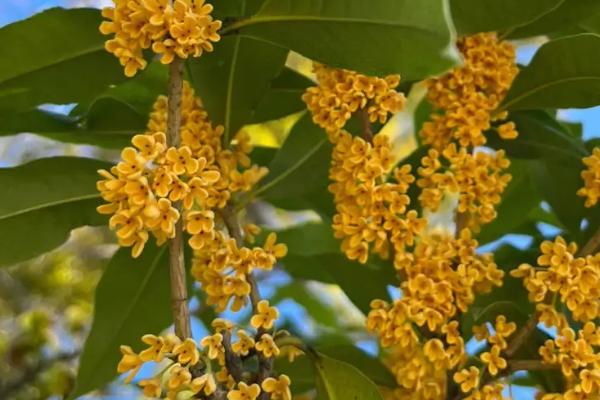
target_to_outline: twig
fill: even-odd
[[[362,130],[361,135],[367,142],[372,143],[373,141],[373,134],[372,127],[369,116],[367,106],[361,110]]]
[[[243,371],[242,362],[241,358],[233,352],[231,345],[231,332],[227,330],[223,334],[223,345],[225,352],[225,358],[226,366],[227,370],[237,383],[242,380],[242,375]]]
[[[457,211],[455,217],[455,238],[459,238],[462,230],[467,227],[468,219],[468,214]]]
[[[175,226],[175,236],[169,243],[170,278],[172,310],[176,335],[182,339],[192,337],[185,270],[183,226],[182,218],[180,217]],[[168,107],[167,130],[166,134],[169,146],[178,146],[180,141],[181,103],[183,80],[183,69],[184,65],[183,60],[176,58],[170,65],[170,72],[168,92]],[[179,201],[174,207],[181,213],[181,205]]]
[[[577,256],[582,257],[593,254],[600,246],[600,229],[598,229],[585,245],[581,248],[577,255]]]
[[[238,246],[243,246],[243,236],[242,229],[237,216],[235,205],[229,204],[219,212],[221,217],[231,237],[234,238]],[[273,368],[273,359],[265,357],[261,354],[258,354],[258,369],[255,380],[259,384],[267,378],[271,376]],[[250,298],[254,315],[258,312],[258,304],[261,299],[257,283],[252,273],[246,274],[246,279],[251,288],[250,294]],[[268,400],[270,394],[262,391],[257,400]],[[266,331],[262,329],[259,329],[256,336],[258,341]],[[235,366],[237,361],[229,360]],[[227,356],[227,348],[226,350],[226,358]],[[240,377],[241,380],[241,372]]]
[[[553,370],[558,369],[561,367],[554,364],[550,364],[544,363],[540,360],[510,360],[508,368],[512,371],[534,371]]]

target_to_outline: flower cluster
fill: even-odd
[[[459,197],[457,210],[469,217],[468,221],[471,228],[476,229],[480,223],[487,223],[492,221],[496,216],[495,206],[501,202],[501,196],[511,179],[511,175],[503,172],[510,164],[503,151],[498,151],[494,154],[482,151],[471,154],[463,147],[458,149],[454,143],[447,146],[441,153],[434,149],[430,149],[427,156],[422,159],[421,166],[418,171],[420,177],[417,181],[417,185],[423,189],[419,198],[423,207],[436,211],[447,193],[457,193]]]
[[[523,278],[525,287],[529,291],[529,300],[537,304],[537,309],[540,316],[540,322],[544,322],[547,326],[566,327],[565,317],[555,310],[554,303],[559,300],[565,305],[572,314],[573,320],[585,322],[592,321],[600,316],[600,289],[598,285],[600,281],[600,254],[576,257],[577,245],[574,243],[566,243],[563,238],[557,237],[554,242],[548,241],[543,242],[540,247],[542,253],[537,260],[537,266],[534,267],[528,264],[522,264],[510,274],[515,277]]]
[[[592,155],[583,159],[584,164],[588,167],[581,173],[581,175],[584,181],[584,187],[577,192],[578,195],[586,198],[585,207],[591,207],[596,205],[600,196],[600,147],[596,147],[593,151]]]
[[[392,166],[391,147],[389,139],[382,135],[375,135],[372,144],[359,137],[352,137],[348,132],[340,132],[332,154],[332,164],[330,170],[330,178],[332,182],[328,189],[333,193],[337,212],[333,219],[333,227],[336,237],[342,240],[342,250],[348,258],[363,263],[367,261],[371,249],[382,257],[387,258],[390,252],[390,245],[397,252],[403,251],[406,245],[413,246],[415,236],[419,234],[426,225],[426,221],[418,216],[414,210],[408,210],[410,199],[406,193],[415,178],[411,174],[409,165],[394,169],[392,174],[396,182],[385,182],[386,175],[390,173]]]
[[[336,237],[342,240],[342,250],[349,259],[366,263],[371,251],[385,258],[389,255],[391,248],[403,252],[405,245],[413,245],[415,236],[424,228],[426,221],[418,217],[417,212],[408,210],[410,199],[406,194],[410,185],[415,179],[408,166],[393,169],[393,161],[391,144],[388,137],[380,134],[370,137],[370,131],[365,138],[354,136],[343,129],[354,113],[362,112],[363,123],[368,125],[375,120],[385,124],[390,114],[401,110],[405,101],[404,96],[394,90],[400,82],[399,76],[391,76],[384,78],[368,77],[351,71],[330,68],[319,64],[314,64],[319,85],[308,89],[303,98],[312,114],[314,122],[325,129],[334,147],[329,177],[333,183],[328,188],[333,195],[337,213],[333,219],[333,227]],[[387,182],[390,172],[397,182]]]
[[[458,328],[460,323],[455,319],[458,311],[465,312],[475,299],[475,295],[489,292],[493,286],[501,286],[503,273],[498,268],[490,255],[476,255],[477,242],[472,239],[469,229],[464,229],[458,239],[445,236],[422,237],[412,252],[396,254],[394,263],[404,280],[401,286],[403,295],[392,304],[377,300],[373,301],[367,320],[368,330],[378,334],[383,347],[392,347],[393,354],[400,353],[409,358],[395,356],[392,368],[401,387],[394,398],[403,400],[416,392],[415,398],[435,399],[444,398],[447,372],[465,362],[465,345]],[[425,341],[420,337],[425,328],[435,338]]]
[[[538,350],[544,363],[559,366],[568,383],[568,388],[564,394],[552,393],[544,395],[541,400],[550,400],[593,399],[600,397],[600,354],[598,350],[600,346],[600,330],[593,322],[588,322],[576,333],[572,328],[563,328],[554,340],[550,339]]]
[[[266,169],[251,165],[247,154],[252,150],[247,135],[238,135],[229,148],[224,148],[221,142],[223,127],[213,127],[190,86],[185,82],[183,93],[182,106],[181,146],[169,147],[166,141],[166,97],[160,96],[154,105],[146,133],[135,136],[132,140],[133,147],[127,147],[122,152],[122,160],[109,171],[104,170],[98,171],[104,179],[98,182],[98,189],[107,204],[100,206],[97,211],[104,214],[111,214],[110,227],[116,230],[120,246],[133,247],[132,253],[135,258],[140,255],[151,232],[155,237],[159,245],[175,235],[175,226],[182,213],[174,203],[182,201],[186,231],[191,234],[190,244],[195,248],[201,248],[203,242],[213,238],[214,211],[223,208],[233,193],[248,190],[267,173]],[[247,169],[240,172],[240,167]]]
[[[217,311],[224,311],[230,303],[231,310],[238,311],[246,304],[251,290],[251,285],[248,281],[248,277],[255,269],[267,271],[271,270],[278,259],[284,257],[287,252],[286,244],[276,244],[276,233],[270,233],[262,247],[250,248],[238,245],[235,240],[218,231],[210,231],[200,243],[192,238],[190,244],[194,250],[194,256],[192,268],[192,275],[201,285],[207,296],[206,301],[209,305],[213,305]]]
[[[313,116],[313,121],[327,131],[333,142],[354,113],[361,110],[367,114],[370,122],[386,122],[389,115],[396,113],[403,108],[405,101],[404,95],[393,90],[400,84],[400,76],[392,75],[385,78],[370,77],[348,70],[331,68],[321,64],[315,63],[314,68],[319,85],[308,89],[302,97]]]
[[[128,373],[125,381],[130,382],[136,375],[144,363],[153,362],[166,364],[157,375],[149,379],[141,379],[138,384],[143,390],[145,396],[164,399],[197,398],[206,399],[218,394],[222,399],[226,393],[227,400],[256,400],[261,392],[268,393],[272,400],[291,400],[290,381],[288,376],[271,374],[265,377],[245,375],[239,369],[242,358],[255,357],[261,362],[270,362],[282,353],[274,338],[274,324],[279,315],[277,309],[263,300],[259,305],[260,311],[252,317],[251,324],[257,331],[254,335],[240,328],[234,335],[234,324],[227,320],[217,319],[213,321],[214,334],[205,337],[199,342],[200,346],[192,339],[181,340],[172,335],[159,336],[143,335],[142,340],[148,347],[137,354],[129,346],[121,346],[122,358],[118,365],[118,373]]]
[[[498,40],[494,33],[484,33],[460,39],[457,44],[465,60],[464,65],[439,78],[430,79],[427,83],[428,89],[428,100],[435,108],[430,121],[425,123],[420,133],[424,143],[433,147],[428,155],[422,159],[422,167],[418,170],[421,177],[417,184],[423,189],[420,199],[422,206],[436,211],[446,192],[459,193],[459,212],[464,214],[468,226],[476,230],[483,223],[491,222],[496,216],[495,208],[510,179],[510,175],[501,173],[510,165],[501,150],[494,155],[489,152],[478,151],[473,155],[473,149],[486,143],[485,132],[491,128],[494,121],[507,119],[507,112],[495,112],[507,93],[518,71],[515,59],[515,50],[512,44]],[[517,138],[515,123],[507,122],[496,127],[499,135],[505,139]]]
[[[161,63],[170,64],[176,56],[185,59],[191,56],[198,57],[205,51],[209,52],[213,50],[213,43],[220,39],[218,32],[221,27],[221,21],[213,20],[211,14],[213,7],[202,0],[129,0],[114,0],[114,7],[108,7],[102,10],[103,17],[107,19],[100,26],[100,31],[106,35],[114,34],[114,37],[106,42],[106,49],[117,57],[125,69],[125,74],[130,77],[146,66],[143,50],[151,48],[154,52],[161,55]]]
[[[464,58],[464,64],[441,77],[432,79],[427,82],[428,90],[427,98],[435,110],[431,121],[425,123],[420,134],[424,142],[441,151],[452,141],[458,141],[462,147],[474,147],[486,144],[484,132],[490,129],[493,121],[505,119],[506,113],[493,114],[506,95],[518,71],[516,64],[514,46],[508,42],[499,40],[494,33],[484,33],[459,39],[457,45]],[[505,139],[513,139],[517,137],[514,123],[509,122],[497,127],[498,134]]]

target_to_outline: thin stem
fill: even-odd
[[[362,128],[361,135],[363,139],[370,143],[374,142],[373,141],[373,137],[374,137],[371,123],[367,107],[366,107],[361,110],[361,114]]]
[[[585,245],[581,248],[577,255],[577,256],[582,257],[595,253],[596,251],[600,246],[600,229],[598,229]]]
[[[219,212],[221,217],[231,237],[234,238],[239,247],[243,246],[243,234],[241,226],[237,216],[236,208],[234,204],[229,204]],[[262,381],[271,376],[273,368],[273,359],[265,357],[260,353],[258,356],[258,370],[256,376],[256,382],[260,385]],[[257,283],[252,273],[248,273],[246,278],[251,287],[250,298],[254,315],[258,313],[258,304],[261,299]],[[264,391],[259,395],[258,400],[268,400],[270,395]],[[259,340],[265,332],[263,329],[258,329],[257,338]],[[229,360],[233,363],[235,361]]]
[[[177,202],[174,206],[180,213],[180,217],[175,226],[175,236],[169,243],[170,282],[171,288],[171,296],[172,310],[176,335],[182,339],[192,337],[186,280],[184,252],[183,224],[181,216],[182,210],[181,203]],[[183,60],[176,58],[170,65],[170,72],[168,92],[168,107],[167,130],[166,134],[169,146],[178,146],[180,142],[181,104],[183,81],[183,69],[184,65]]]

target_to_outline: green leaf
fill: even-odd
[[[31,110],[29,111],[17,112],[8,114],[0,118],[0,136],[15,135],[21,133],[33,133],[54,140],[62,142],[78,144],[89,144],[107,148],[122,148],[129,144],[131,131],[124,131],[111,129],[103,130],[89,130],[82,128],[79,119],[41,110]],[[105,124],[110,124],[110,114],[108,114]]]
[[[334,237],[331,226],[327,223],[308,223],[277,232],[278,240],[288,245],[288,253],[281,262],[286,272],[296,279],[314,280],[326,283],[337,284],[354,304],[366,315],[370,310],[370,302],[374,299],[389,299],[388,286],[394,284],[396,278],[393,269],[388,263],[384,262],[373,256],[369,260],[366,265],[349,260],[340,251],[340,245]],[[365,282],[370,282],[366,286]]]
[[[470,34],[482,32],[497,31],[523,25],[534,20],[557,7],[563,0],[529,0],[524,2],[519,0],[450,0],[453,18],[459,34]]]
[[[449,23],[449,8],[446,0],[382,0],[367,2],[359,0],[298,1],[288,0],[267,0],[256,15],[235,22],[221,30],[224,35],[236,33],[277,44],[298,52],[307,57],[335,67],[347,68],[371,75],[381,75],[400,73],[408,80],[416,80],[443,72],[457,63],[458,57],[453,44],[454,40]]]
[[[483,226],[482,230],[478,236],[479,244],[484,244],[496,240],[506,234],[511,233],[525,222],[529,221],[531,212],[538,207],[541,201],[535,190],[528,172],[528,163],[513,160],[510,167],[509,172],[512,176],[512,179],[502,196],[502,200],[500,204],[497,208],[497,218],[489,224]]]
[[[140,339],[144,334],[151,333],[157,334],[167,327],[171,320],[168,254],[167,247],[158,248],[149,241],[140,257],[136,259],[131,258],[129,249],[123,248],[118,251],[110,262],[99,283],[96,291],[93,323],[81,356],[76,385],[69,398],[74,399],[93,390],[102,388],[117,376],[117,365],[120,358],[119,345],[129,345],[138,351],[142,344]]]
[[[581,34],[557,39],[544,44],[538,51],[529,65],[520,72],[501,106],[501,110],[516,110],[546,108],[586,108],[600,104],[600,63],[596,57],[600,52],[600,36],[593,34]]]
[[[596,0],[564,0],[560,5],[531,23],[517,29],[510,34],[509,38],[524,38],[533,36],[549,34],[575,25],[592,15],[600,12],[600,3]],[[520,11],[523,8],[515,8]]]
[[[4,188],[0,201],[0,241],[7,250],[0,253],[0,266],[12,264],[26,260],[56,248],[67,240],[72,229],[87,225],[102,225],[106,223],[106,219],[94,210],[100,203],[100,195],[96,189],[97,169],[109,167],[106,163],[90,159],[66,157],[58,157],[37,160],[17,167],[0,169],[0,186]]]
[[[278,289],[276,293],[269,301],[273,304],[277,304],[287,299],[293,300],[305,309],[309,318],[313,320],[321,326],[327,327],[339,330],[338,318],[335,310],[316,296],[306,287],[306,283],[301,281],[294,281]],[[297,321],[297,315],[293,318]]]
[[[300,74],[286,67],[280,75],[271,82],[270,88],[257,106],[253,119],[253,123],[258,123],[278,119],[283,117],[306,109],[306,105],[301,98],[307,87],[315,85],[312,81]]]
[[[464,334],[468,337],[472,334],[472,327],[477,324],[480,324],[486,321],[493,321],[497,315],[506,311],[515,322],[522,324],[533,311],[535,307],[529,302],[527,292],[523,285],[522,279],[517,279],[510,276],[509,272],[517,267],[522,263],[535,263],[537,256],[537,249],[523,251],[509,245],[504,245],[494,252],[494,258],[500,269],[504,270],[505,274],[502,287],[494,288],[491,293],[483,295],[477,296],[475,302],[470,307],[468,313],[463,314],[461,326]]]
[[[396,388],[397,384],[389,369],[379,359],[369,355],[355,346],[347,345],[337,345],[339,346],[317,347],[319,352],[335,359],[354,366],[359,369],[362,373],[378,385]]]
[[[5,61],[0,64],[0,93],[16,89],[17,101],[10,107],[9,102],[12,96],[0,101],[4,109],[8,108],[21,111],[43,103],[59,103],[88,102],[111,85],[125,80],[123,69],[116,58],[104,49],[104,38],[98,30],[101,19],[100,11],[93,9],[66,9],[54,8],[36,15],[28,19],[11,24],[0,29],[0,53]]]
[[[317,391],[319,400],[384,400],[378,390],[376,385],[361,372],[353,366],[344,362],[333,359],[323,354],[316,354],[312,356],[317,374]]]
[[[581,222],[586,214],[586,210],[584,206],[584,199],[576,194],[577,190],[583,186],[583,182],[580,176],[583,164],[577,167],[562,163],[558,160],[554,160],[550,158],[537,161],[530,162],[530,170],[533,181],[543,199],[547,202],[560,221],[568,230],[573,236],[573,240],[581,239]]]
[[[188,61],[188,71],[196,90],[209,114],[211,121],[225,126],[224,138],[226,142],[235,135],[242,126],[252,122],[255,109],[267,90],[270,82],[282,71],[287,55],[288,50],[272,44],[250,38],[235,35],[223,37],[211,55]]]
[[[503,140],[495,132],[490,132],[488,146],[498,149],[504,149],[510,158],[533,159],[547,158],[552,159],[559,159],[563,162],[579,167],[582,158],[588,155],[583,141],[568,132],[562,124],[557,121],[547,112],[539,110],[531,111],[518,111],[510,114],[510,118],[516,125],[519,136],[513,140]]]
[[[327,189],[329,169],[332,147],[327,138],[326,133],[313,123],[308,112],[297,122],[283,145],[276,154],[269,167],[269,174],[262,185],[252,195],[266,200],[279,207],[287,209],[315,209],[327,215],[333,215],[333,200]]]

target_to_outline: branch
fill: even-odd
[[[585,256],[593,254],[600,246],[600,230],[599,228],[584,246],[583,246],[577,254],[578,257],[585,257]]]
[[[361,135],[367,142],[372,143],[373,141],[373,134],[372,127],[369,116],[367,106],[361,110],[362,130]]]
[[[182,210],[180,202],[176,202],[175,207],[180,213],[180,217],[175,226],[175,236],[169,243],[170,282],[171,286],[171,296],[172,310],[176,335],[182,339],[188,338],[192,336],[189,310],[185,268],[184,251],[183,223],[181,213]],[[168,107],[167,130],[166,134],[169,146],[178,146],[180,142],[181,108],[181,102],[183,82],[183,60],[176,57],[170,65],[170,72],[168,92]]]
[[[243,246],[243,236],[242,229],[237,216],[235,205],[229,203],[224,209],[220,210],[221,217],[231,237],[233,237],[239,247]],[[256,376],[256,380],[259,385],[267,378],[271,376],[274,362],[272,358],[265,358],[262,354],[258,354],[258,370]],[[254,315],[258,313],[258,304],[261,298],[257,283],[252,273],[248,273],[246,278],[251,287],[250,298]],[[268,400],[270,395],[266,392],[261,392],[257,400]],[[259,328],[257,335],[258,340],[265,331]],[[236,361],[232,359],[230,361],[236,368]],[[228,352],[226,348],[226,358]],[[241,371],[239,375],[241,381]],[[234,379],[238,380],[234,375]]]
[[[508,368],[512,371],[535,371],[554,370],[561,368],[557,365],[544,363],[540,360],[510,360]]]
[[[243,370],[242,361],[240,357],[233,352],[231,345],[231,332],[225,331],[223,334],[223,344],[225,352],[225,359],[227,371],[229,372],[236,382],[242,381],[242,376]]]

